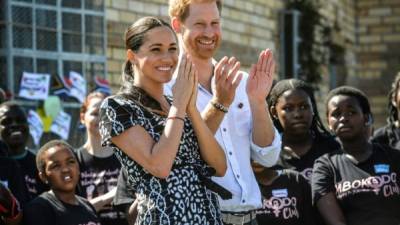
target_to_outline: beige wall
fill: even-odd
[[[324,98],[329,91],[331,86],[339,86],[345,84],[349,78],[355,75],[356,61],[356,39],[355,16],[355,0],[327,0],[321,1],[320,12],[321,15],[324,19],[322,23],[324,27],[329,29],[328,40],[329,44],[324,44],[324,48],[328,51],[329,62],[324,67],[322,77],[322,81],[318,86],[319,92],[316,92],[316,96],[318,103],[320,114],[323,118],[323,122],[325,122],[325,100]],[[331,78],[332,68],[336,69],[336,84],[331,84]]]
[[[356,76],[349,80],[349,84],[358,86],[368,93],[376,120],[376,125],[379,126],[385,123],[385,119],[387,115],[387,110],[386,108],[387,100],[386,96],[390,89],[391,83],[397,71],[400,71],[400,0],[358,0],[356,6],[357,17],[356,26],[358,36],[357,41],[358,46],[357,51],[357,55],[358,63]]]
[[[348,76],[354,76],[355,72],[356,58],[356,38],[355,15],[355,0],[330,0],[328,1],[323,1],[323,6],[320,10],[321,15],[325,18],[325,26],[329,27],[331,32],[330,35],[330,46],[324,46],[330,49],[330,55],[335,59],[332,61],[339,61],[339,67],[337,73],[338,85],[340,85],[347,81]],[[335,48],[340,48],[344,50],[343,55],[339,55],[335,54]],[[335,57],[342,56],[342,60]]]

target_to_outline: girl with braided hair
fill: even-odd
[[[314,161],[320,156],[326,153],[331,152],[339,148],[338,144],[323,125],[319,116],[313,89],[310,85],[303,81],[298,79],[285,79],[276,83],[269,95],[267,100],[272,118],[275,126],[282,135],[282,151],[277,165],[275,169],[280,168],[293,169],[299,172],[308,180],[310,179]]]
[[[311,199],[311,188],[309,183],[314,162],[319,156],[337,149],[339,145],[324,127],[318,114],[316,103],[312,87],[305,82],[297,79],[286,79],[277,82],[271,91],[267,99],[270,113],[275,126],[282,135],[282,149],[277,165],[272,168],[266,168],[253,162],[253,169],[256,175],[263,197],[263,208],[257,211],[257,219],[259,224],[281,224],[288,225],[307,224],[311,225],[318,224],[322,224],[322,220],[312,206]]]
[[[387,118],[387,124],[375,131],[375,132],[372,138],[372,141],[383,144],[388,145],[392,147],[400,150],[400,125],[399,121],[400,109],[400,71],[395,78],[392,84],[392,88],[388,95],[388,111],[389,115]]]

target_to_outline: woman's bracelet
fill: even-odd
[[[172,119],[177,119],[182,121],[185,122],[185,119],[181,117],[175,116],[169,116],[171,117],[167,117],[167,121],[169,119],[174,120]]]
[[[216,101],[213,101],[212,99],[211,104],[212,106],[218,110],[224,113],[227,113],[228,112],[228,108],[223,105],[220,103]]]

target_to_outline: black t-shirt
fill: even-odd
[[[135,193],[134,191],[128,183],[128,175],[126,169],[122,167],[119,174],[117,188],[116,194],[114,197],[112,204],[116,209],[125,213],[128,208],[134,202],[135,198]]]
[[[10,158],[6,157],[0,157],[0,181],[3,185],[9,189],[19,202],[22,206],[23,205],[28,202],[30,196],[24,181],[25,181],[19,164],[14,160]]]
[[[0,157],[7,157],[8,155],[8,148],[5,142],[1,140],[0,141]]]
[[[31,200],[38,196],[45,191],[49,190],[48,189],[47,185],[46,185],[41,181],[39,177],[38,172],[36,165],[36,155],[29,150],[26,150],[26,154],[21,157],[13,158],[17,161],[21,168],[22,173],[24,176],[25,184],[29,193],[29,200]]]
[[[97,217],[95,210],[91,204],[85,199],[81,197],[77,196],[76,197],[78,201],[78,205],[74,205],[63,202],[57,198],[54,194],[49,192],[45,192],[25,206],[23,213],[23,224],[26,225],[100,225],[99,219]]]
[[[373,154],[366,160],[357,164],[350,159],[341,151],[337,151],[323,156],[316,160],[313,172],[312,185],[313,202],[315,203],[323,196],[330,192],[334,193],[346,219],[347,225],[375,225],[379,224],[390,225],[400,225],[400,180],[398,176],[400,175],[400,151],[381,145],[373,144]]]
[[[78,187],[78,192],[77,194],[90,200],[96,197],[103,195],[107,193],[117,186],[117,182],[121,166],[115,155],[104,158],[97,157],[90,154],[88,152],[85,148],[81,147],[76,153],[80,169],[80,181]],[[125,214],[113,209],[111,204],[98,212],[99,217],[102,225],[127,224]]]
[[[263,208],[257,210],[257,220],[259,225],[266,224],[295,225],[315,225],[315,212],[312,206],[310,192],[311,192],[309,183],[301,174],[295,171],[287,170],[283,170],[279,177],[274,180],[272,184],[267,186],[260,184],[260,188],[263,198]]]
[[[311,148],[307,153],[300,157],[299,157],[288,151],[284,149],[282,149],[277,165],[273,169],[291,169],[299,172],[310,182],[311,177],[312,175],[312,171],[315,160],[324,154],[332,152],[340,148],[340,144],[331,136],[321,136],[316,137]]]
[[[400,150],[400,130],[399,128],[395,128],[392,134],[393,137],[392,144],[389,137],[389,129],[390,129],[388,125],[385,126],[380,128],[375,131],[371,141],[385,145],[391,146],[393,148]]]

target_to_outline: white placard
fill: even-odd
[[[78,99],[82,104],[86,96],[86,81],[82,76],[82,75],[73,71],[70,71],[69,75],[69,79],[71,83],[70,91],[69,95],[77,99]]]
[[[43,130],[43,123],[40,117],[35,111],[31,110],[29,110],[28,114],[27,118],[28,116],[29,131],[35,145],[39,145],[40,141],[41,136],[42,138]]]
[[[21,97],[33,100],[43,100],[47,98],[48,97],[50,80],[50,74],[40,74],[24,72],[22,77],[21,80],[19,95]]]
[[[65,112],[64,111],[60,111],[56,118],[54,119],[50,129],[50,131],[58,135],[63,139],[66,140],[68,139],[71,121],[71,116]]]

